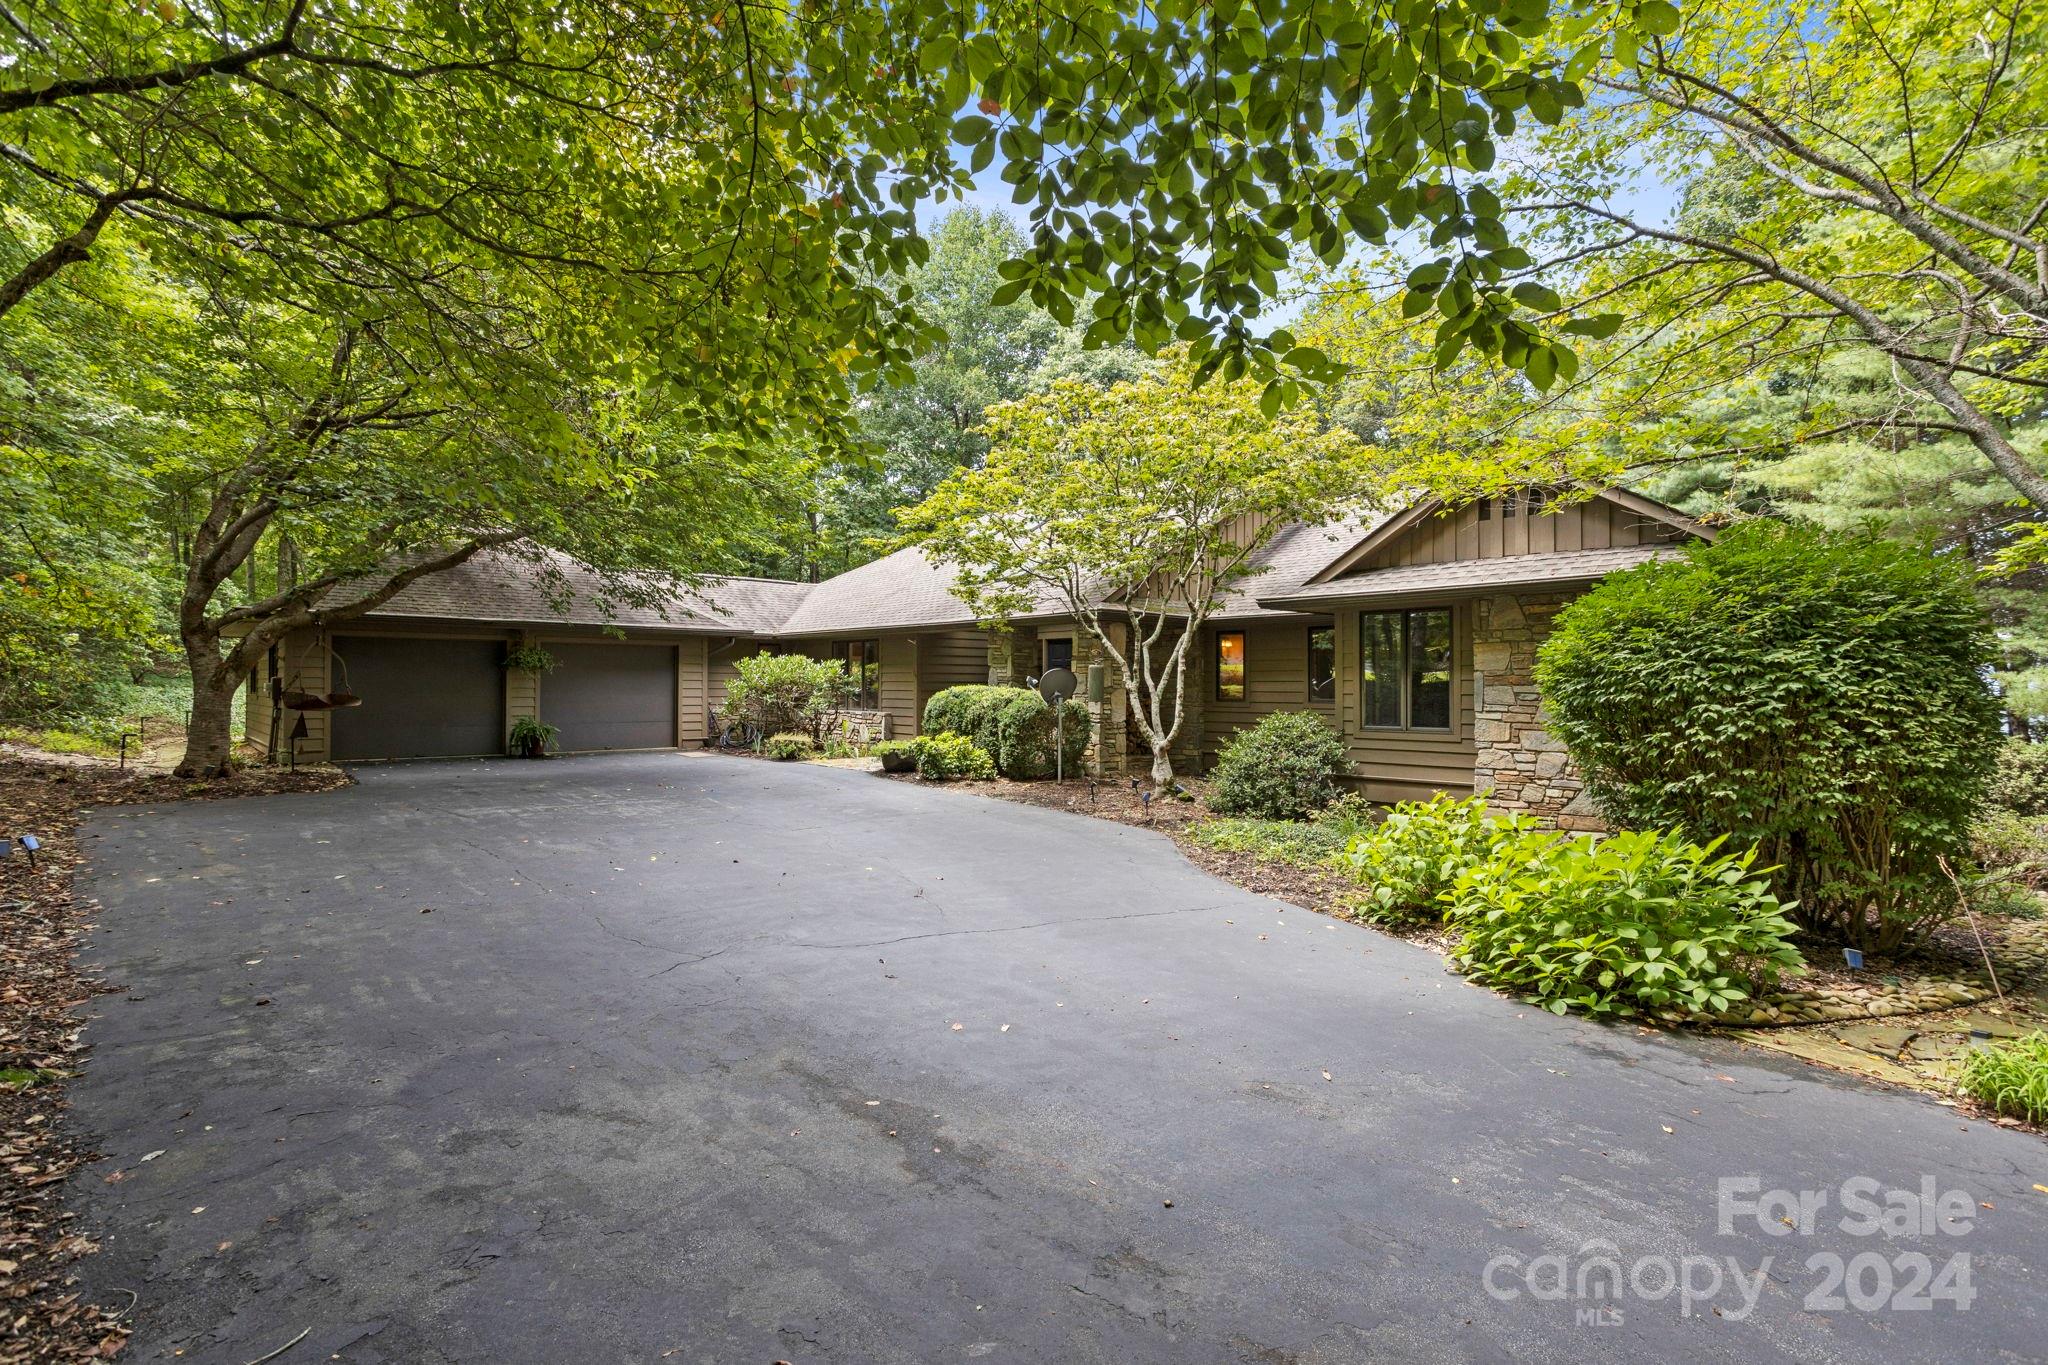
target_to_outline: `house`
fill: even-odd
[[[989,631],[954,593],[951,570],[907,549],[817,584],[732,576],[660,591],[658,606],[609,605],[590,571],[559,556],[538,573],[529,561],[490,553],[411,585],[375,612],[332,628],[287,638],[252,685],[248,733],[260,745],[289,743],[300,760],[481,756],[504,753],[508,726],[524,715],[558,726],[563,751],[665,748],[703,744],[737,660],[761,649],[843,659],[862,685],[841,719],[871,735],[913,735],[927,699],[962,682],[1016,684],[1058,665],[1088,679],[1097,649],[1085,629],[1049,604]],[[1532,674],[1536,649],[1559,607],[1603,577],[1713,533],[1674,509],[1618,488],[1585,501],[1549,506],[1541,489],[1449,508],[1434,499],[1373,521],[1288,526],[1263,548],[1256,569],[1204,627],[1192,655],[1179,761],[1205,766],[1233,733],[1275,710],[1316,710],[1347,738],[1358,788],[1378,801],[1489,789],[1496,805],[1570,825],[1589,815],[1561,746],[1547,734]],[[1115,670],[1103,670],[1087,695],[1096,718],[1095,754],[1104,771],[1142,770]],[[507,649],[520,641],[542,645],[558,665],[540,676],[504,666]],[[277,703],[288,693],[359,695],[361,706],[299,713]]]

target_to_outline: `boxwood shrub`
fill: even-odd
[[[1308,712],[1275,712],[1227,740],[1210,775],[1212,783],[1211,808],[1222,814],[1268,819],[1303,819],[1330,803],[1339,793],[1338,779],[1350,770],[1344,739],[1316,714]]]
[[[1055,743],[1063,738],[1065,748],[1063,771],[1067,776],[1079,775],[1090,736],[1090,719],[1086,705],[1072,698],[1062,703],[1064,719],[1034,691],[1014,689],[991,689],[1011,694],[998,713],[996,758],[999,771],[1008,778],[1025,780],[1055,776]]]
[[[1001,744],[999,728],[1002,710],[1021,696],[1036,696],[1027,690],[1008,686],[962,685],[941,690],[928,699],[923,713],[921,729],[924,734],[951,733],[966,736],[991,756],[999,753]]]
[[[1759,520],[1742,524],[1674,559],[1615,575],[1565,608],[1540,652],[1536,674],[1557,736],[1564,742],[1604,815],[1620,828],[1675,829],[1697,842],[1721,836],[1757,849],[1781,900],[1797,901],[1799,918],[1814,931],[1864,949],[1892,950],[1954,908],[1939,860],[1961,854],[1998,751],[1998,709],[1980,673],[1991,657],[1991,634],[1964,561],[1893,541]]]

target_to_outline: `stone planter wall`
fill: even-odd
[[[1562,744],[1546,728],[1547,715],[1533,677],[1537,649],[1548,634],[1555,615],[1570,598],[1569,594],[1502,594],[1478,599],[1473,606],[1474,736],[1477,746],[1474,791],[1491,791],[1490,805],[1503,812],[1527,812],[1548,825],[1571,830],[1600,830],[1605,828]]]

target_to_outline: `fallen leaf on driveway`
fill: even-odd
[[[1331,1072],[1327,1070],[1323,1070],[1321,1074],[1326,1083],[1334,1080]]]
[[[158,1149],[145,1154],[139,1159],[143,1162],[150,1162],[160,1157],[165,1154],[165,1149]]]
[[[964,1027],[962,1023],[954,1022],[951,1026],[952,1031],[962,1031]]]
[[[1675,1129],[1669,1125],[1660,1125],[1664,1133],[1668,1135],[1675,1134]]]
[[[195,1206],[190,1212],[194,1215],[202,1214],[205,1210],[206,1206]]]

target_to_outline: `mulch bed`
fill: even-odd
[[[66,1182],[74,1170],[97,1155],[67,1124],[66,1081],[85,1064],[87,1050],[74,1009],[112,988],[79,973],[74,954],[94,907],[75,898],[72,877],[82,861],[74,835],[83,811],[94,806],[332,789],[350,781],[339,769],[245,770],[223,780],[196,782],[157,772],[119,772],[109,765],[42,762],[9,755],[0,760],[0,836],[34,835],[43,843],[34,870],[20,850],[0,861],[0,1364],[107,1359],[121,1350],[129,1331],[121,1321],[130,1305],[85,1303],[69,1270],[77,1259],[97,1249],[61,1204]]]

